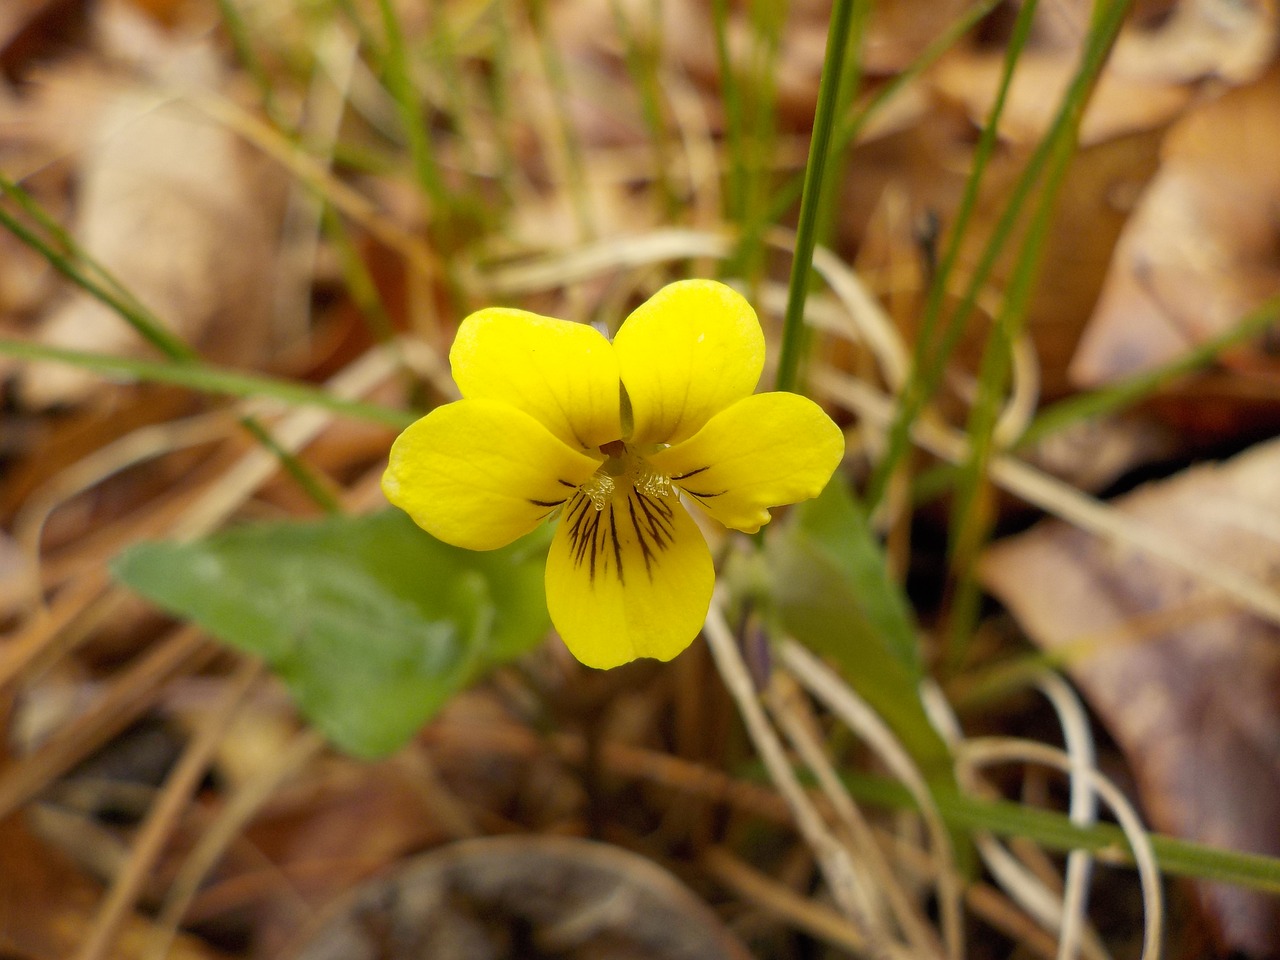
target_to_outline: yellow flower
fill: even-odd
[[[590,326],[503,308],[483,309],[462,321],[449,358],[463,399],[441,406],[406,429],[393,444],[382,486],[389,500],[437,538],[463,548],[482,550],[503,547],[557,513],[561,516],[544,573],[548,607],[553,623],[575,657],[588,666],[610,668],[644,656],[669,661],[696,638],[709,605],[715,576],[710,552],[679,493],[725,526],[752,533],[770,520],[769,507],[812,498],[824,487],[844,452],[842,432],[814,402],[791,393],[752,394],[764,365],[764,337],[752,307],[729,287],[712,281],[692,280],[669,284],[631,313],[612,342]]]

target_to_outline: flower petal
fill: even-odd
[[[738,402],[710,419],[698,433],[684,442],[649,456],[649,462],[722,524],[751,534],[771,519],[767,508],[815,497],[823,489],[843,456],[845,440],[839,428],[817,404],[799,395],[779,392],[753,395]]]
[[[612,342],[633,414],[632,443],[676,443],[694,434],[716,413],[753,392],[763,370],[765,348],[764,337],[754,310],[744,298],[723,284],[708,280],[685,280],[665,286],[627,317]]]
[[[607,669],[643,656],[668,661],[686,648],[698,634],[709,607],[715,578],[711,555],[699,530],[676,496],[660,497],[644,495],[628,485],[619,488],[604,510],[596,510],[591,500],[581,493],[568,504],[550,549],[545,576],[548,609],[555,627],[574,656],[588,666]]]
[[[501,400],[530,414],[564,442],[584,451],[621,438],[619,377],[616,357],[608,340],[598,331],[587,325],[546,317],[518,309],[488,308],[472,314],[461,323],[449,355],[455,381],[465,398]]]
[[[530,415],[497,400],[465,399],[439,407],[407,428],[394,442],[381,486],[389,501],[409,513],[416,523],[440,540],[465,549],[484,550],[498,548],[527,533],[570,497],[597,469],[601,462],[569,448]]]

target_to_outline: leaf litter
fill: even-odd
[[[5,560],[28,583],[0,609],[14,633],[0,649],[0,706],[40,735],[10,741],[0,772],[3,818],[0,945],[20,956],[158,956],[167,941],[177,957],[305,955],[321,917],[367,877],[389,870],[366,897],[408,882],[409,855],[477,835],[514,834],[509,858],[569,885],[584,862],[550,866],[535,836],[590,835],[639,852],[685,883],[671,927],[734,936],[768,958],[866,946],[862,929],[811,892],[820,874],[840,883],[839,861],[818,859],[784,826],[795,809],[757,779],[731,704],[702,648],[662,672],[644,664],[615,675],[586,675],[545,646],[457,698],[393,759],[358,764],[313,740],[276,682],[249,678],[236,695],[234,658],[122,596],[101,574],[105,558],[138,539],[238,520],[314,517],[315,504],[235,432],[166,437],[79,485],[60,473],[141,428],[218,409],[216,402],[131,386],[106,387],[71,368],[6,365],[20,407],[6,413],[5,520],[38,490],[54,490],[37,570]],[[233,129],[187,101],[213,95],[278,119],[305,102],[308,28],[285,12],[236,2],[262,63],[240,62],[211,2],[86,2],[8,4],[0,15],[0,54],[8,77],[0,101],[0,168],[57,216],[80,246],[206,359],[319,380],[370,358],[389,358],[360,390],[403,409],[449,388],[412,387],[364,313],[377,304],[394,330],[415,329],[440,350],[493,259],[540,255],[548,265],[589,238],[621,247],[667,226],[717,226],[719,194],[734,167],[712,4],[550,3],[548,41],[569,93],[567,127],[530,17],[497,18],[462,4],[390,4],[415,44],[441,15],[450,29],[419,49],[432,151],[451,190],[485,196],[472,212],[436,217],[403,162],[372,5],[350,4],[357,63],[345,90],[331,50],[323,68],[349,102],[336,177],[369,199],[345,243],[326,232],[310,265],[310,340],[284,343],[276,325],[281,264],[308,265],[281,238],[289,175]],[[1157,364],[1214,335],[1276,291],[1274,4],[1186,0],[1144,5],[1125,31],[1089,111],[1028,327],[1049,399]],[[990,590],[1044,649],[1058,652],[1135,776],[1136,794],[1156,827],[1232,849],[1280,853],[1267,803],[1278,785],[1275,629],[1145,556],[1056,523],[994,545],[983,563]],[[929,273],[928,221],[953,219],[976,132],[989,110],[1010,11],[1002,7],[867,126],[844,174],[831,243],[891,308],[889,328],[909,344]],[[1121,422],[1091,420],[1054,470],[1093,490],[1149,469],[1175,475],[1113,505],[1263,582],[1274,581],[1275,445],[1265,443],[1218,466],[1190,466],[1206,443],[1184,433],[1207,377],[1196,375]],[[825,39],[826,4],[794,3],[771,64],[759,9],[728,4],[729,52],[747,106],[766,104],[773,82],[778,120],[762,164],[781,180],[802,169]],[[976,238],[990,230],[1036,136],[1045,128],[1087,22],[1087,4],[1045,4],[1016,82],[977,215]],[[96,301],[70,291],[36,253],[0,236],[0,330],[81,349],[141,356],[142,341]],[[377,506],[380,431],[292,419],[288,442],[355,513]],[[612,317],[668,275],[661,264],[623,258],[578,282],[549,280],[518,303],[556,316]],[[1257,955],[1274,952],[1275,899],[1217,884],[1174,934]],[[895,78],[965,5],[910,3],[878,8],[870,19],[864,68],[872,91]],[[184,752],[219,708],[240,713],[208,755],[206,780],[187,797],[147,775],[122,732],[144,716]],[[1235,418],[1209,418],[1215,450],[1235,452],[1275,426],[1252,411],[1275,400],[1270,346],[1264,341],[1223,356],[1211,377],[1253,403]],[[991,929],[1046,956],[1055,948],[1017,888],[969,883],[970,953],[984,955]],[[937,532],[927,510],[890,535],[928,653],[935,652]],[[925,843],[878,814],[871,824],[907,901],[938,880]],[[655,147],[626,49],[657,49],[666,146]],[[955,416],[970,401],[983,320],[960,351],[934,415]],[[880,769],[819,706],[801,718],[849,770]],[[591,950],[593,905],[580,904],[548,932],[539,913],[539,943]],[[457,255],[461,290],[399,255],[405,235]],[[859,344],[831,356],[875,384],[874,356]],[[74,773],[93,754],[120,759],[117,784]],[[678,205],[664,209],[652,162],[665,148]],[[620,859],[619,897],[641,896],[645,872]],[[469,900],[449,920],[500,935]],[[766,263],[761,302],[769,302],[786,264]],[[254,99],[255,69],[276,88],[273,107]],[[1099,924],[1117,923],[1119,904],[1095,904]],[[590,230],[575,211],[575,187],[589,202]],[[503,75],[509,102],[481,97]],[[577,184],[564,129],[582,152]],[[104,819],[103,800],[134,804]],[[144,830],[170,839],[147,853]],[[1003,721],[1020,735],[1035,716]],[[801,709],[771,693],[771,710]],[[871,457],[876,430],[861,424]]]

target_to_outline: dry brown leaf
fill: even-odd
[[[1164,144],[1162,165],[1121,237],[1102,295],[1072,365],[1071,377],[1080,386],[1096,386],[1171,360],[1197,344],[1224,331],[1267,297],[1280,292],[1280,162],[1280,69],[1275,69],[1255,84],[1232,91],[1191,111],[1173,127]]]
[[[73,956],[89,932],[101,894],[100,886],[77,869],[68,859],[41,843],[16,816],[0,822],[0,953],[7,957],[52,960]],[[111,956],[123,960],[145,957],[151,942],[152,926],[139,916],[130,916]],[[178,937],[169,955],[176,960],[210,960],[224,956],[199,940],[184,934]]]
[[[1183,86],[1110,72],[1101,77],[1080,127],[1080,143],[1089,145],[1120,136],[1161,126],[1177,116],[1190,100],[1191,90]],[[1000,136],[1016,144],[1034,144],[1044,135],[1057,112],[1077,66],[1073,57],[1058,54],[1027,53],[1021,57],[1000,122]],[[946,58],[932,74],[937,91],[962,103],[975,124],[986,124],[1003,69],[1002,54],[962,54]]]
[[[293,956],[296,960],[324,960],[391,953],[402,956],[515,958],[537,954],[615,960],[747,960],[749,954],[705,903],[654,862],[618,847],[577,838],[538,836],[514,836],[469,840],[442,847],[359,889]]]
[[[1145,808],[1157,829],[1225,848],[1280,856],[1280,825],[1275,804],[1280,785],[1280,628],[1225,606],[1207,587],[1146,555],[1104,542],[1055,520],[997,544],[984,555],[981,569],[985,584],[1012,611],[1036,645],[1068,656],[1072,675],[1124,751],[1134,771]],[[1227,462],[1199,467],[1121,498],[1115,505],[1124,513],[1255,578],[1275,582],[1280,557],[1280,439],[1259,446]],[[1200,890],[1224,948],[1271,956],[1280,946],[1280,900],[1232,886],[1204,884]],[[1174,618],[1153,626],[1152,615]]]
[[[1253,81],[1269,66],[1276,47],[1276,12],[1273,0],[1181,0],[1152,28],[1145,28],[1136,19],[1124,28],[1092,97],[1081,126],[1080,140],[1084,145],[1161,126],[1178,116],[1191,100],[1193,82],[1212,77],[1234,85]],[[1046,133],[1078,64],[1081,43],[1086,34],[1092,5],[1064,3],[1042,5],[1030,46],[1020,59],[1000,123],[1000,135],[1014,143],[1035,143]],[[961,48],[944,60],[932,76],[939,92],[964,104],[974,123],[984,124],[991,111],[1003,68],[1003,50],[974,51]]]
[[[269,328],[278,188],[253,162],[236,137],[181,101],[181,90],[217,90],[222,71],[213,45],[169,42],[135,12],[116,4],[109,34],[114,48],[147,65],[150,80],[123,77],[93,65],[58,66],[44,77],[29,107],[30,120],[47,142],[74,155],[77,171],[73,233],[82,247],[174,333],[220,362],[240,362],[260,357]],[[43,316],[36,334],[42,343],[97,352],[137,354],[144,350],[141,339],[113,310],[77,290]],[[21,397],[35,407],[79,402],[99,382],[97,377],[66,365],[33,365],[22,372]]]
[[[1277,34],[1277,12],[1275,0],[1181,0],[1155,29],[1130,28],[1123,31],[1113,56],[1113,66],[1122,73],[1173,82],[1181,82],[1214,77],[1233,85],[1247,83],[1255,79],[1267,68],[1276,50]]]

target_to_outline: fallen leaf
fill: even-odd
[[[0,822],[0,952],[6,957],[46,960],[74,955],[90,932],[101,895],[101,886],[77,869],[70,860],[40,842],[17,816]],[[151,944],[152,924],[133,913],[128,915],[110,955],[121,960],[145,957]],[[176,960],[212,960],[224,956],[196,938],[180,934],[169,955]]]
[[[1080,125],[1080,143],[1086,146],[1127,134],[1147,130],[1166,124],[1180,113],[1191,99],[1191,90],[1184,86],[1106,71],[1101,77]],[[1022,145],[1033,145],[1043,137],[1054,118],[1077,68],[1074,56],[1028,52],[1021,57],[999,123],[1001,138]],[[947,57],[931,75],[938,92],[962,103],[975,124],[984,125],[990,114],[1003,69],[1003,54],[967,54]]]
[[[1163,364],[1227,329],[1267,297],[1280,293],[1280,169],[1280,68],[1255,83],[1193,108],[1170,132],[1162,148],[1162,165],[1121,236],[1097,307],[1072,362],[1070,377],[1079,386],[1096,386]]]
[[[1123,750],[1135,774],[1143,804],[1156,828],[1211,845],[1280,856],[1280,824],[1275,807],[1280,781],[1280,627],[1230,607],[1206,585],[1145,554],[1052,520],[993,546],[980,565],[984,584],[1005,604],[1037,646],[1066,655],[1071,674]],[[1275,439],[1223,463],[1199,466],[1120,498],[1114,505],[1124,514],[1254,578],[1274,582],[1280,559],[1280,444]],[[1280,901],[1259,893],[1225,885],[1201,884],[1200,891],[1223,949],[1241,949],[1254,956],[1273,955],[1280,946]]]
[[[656,863],[613,845],[566,837],[513,836],[462,841],[437,849],[360,888],[294,955],[295,960],[335,960],[352,956],[511,957],[551,955],[620,960],[644,956],[656,960],[746,960],[750,956],[707,905]]]
[[[34,81],[39,92],[28,105],[29,122],[45,143],[75,156],[76,198],[71,231],[79,245],[178,338],[199,347],[219,362],[237,363],[261,358],[269,331],[279,185],[237,137],[182,100],[182,91],[217,91],[224,80],[220,56],[210,41],[184,45],[169,41],[137,12],[115,4],[116,17],[137,20],[109,31],[134,59],[145,59],[145,67],[128,76],[91,63],[60,63]],[[41,320],[34,335],[44,343],[81,350],[137,355],[145,351],[143,340],[115,311],[78,289],[53,306]],[[101,381],[72,365],[31,365],[22,375],[18,393],[30,407],[77,404]]]

